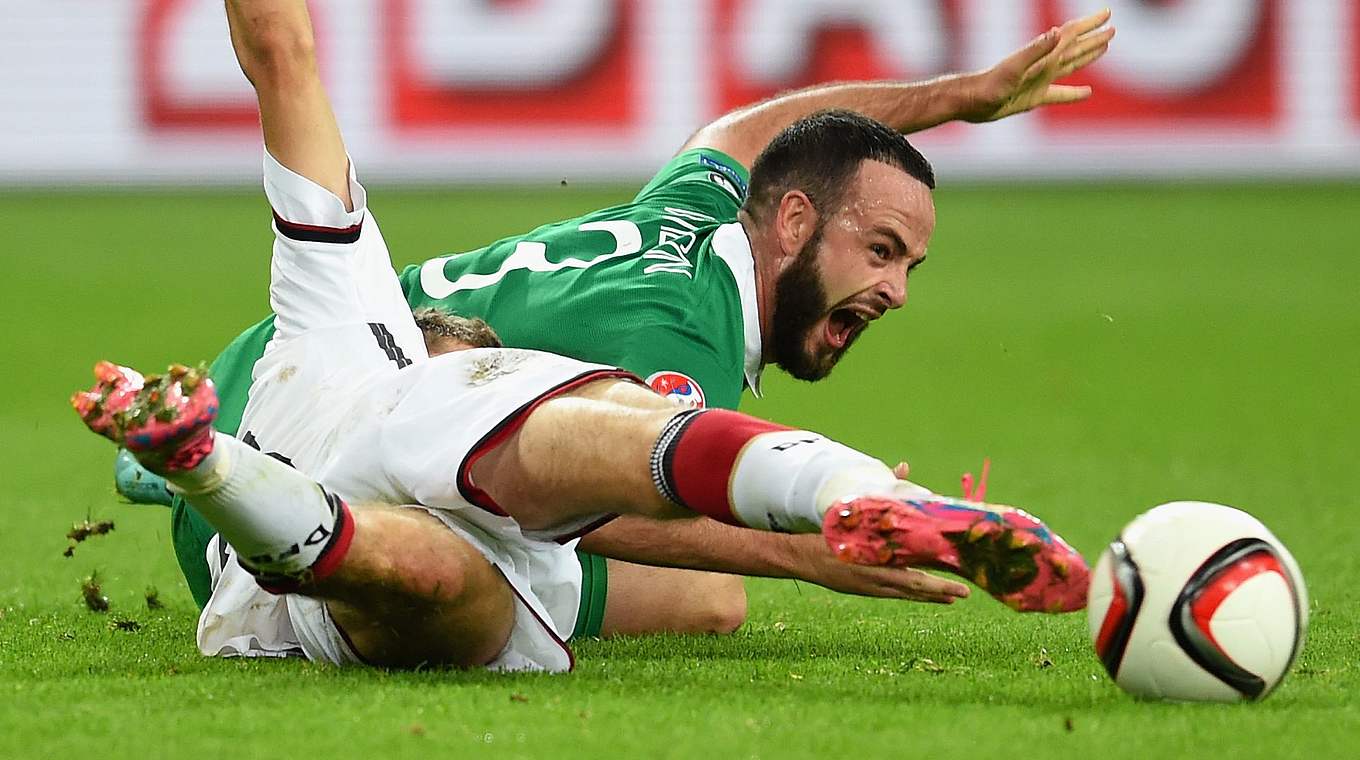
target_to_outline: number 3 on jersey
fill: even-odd
[[[495,272],[485,274],[471,273],[464,274],[450,281],[444,273],[444,263],[458,255],[442,257],[425,262],[420,268],[420,284],[426,295],[433,299],[444,299],[458,292],[474,290],[496,285],[510,272],[520,270],[535,272],[552,272],[568,269],[585,269],[608,260],[636,254],[642,250],[642,236],[639,227],[630,220],[589,222],[579,225],[576,231],[584,233],[608,232],[614,238],[614,247],[612,251],[590,259],[568,258],[559,262],[551,262],[546,259],[547,245],[541,242],[521,241]]]

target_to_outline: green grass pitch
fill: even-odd
[[[100,357],[149,368],[212,357],[231,335],[267,310],[268,209],[259,193],[11,193],[0,195],[5,235],[0,263],[0,487],[0,756],[338,757],[343,756],[646,757],[1318,757],[1344,755],[1360,731],[1360,589],[1360,468],[1360,185],[946,187],[938,191],[939,225],[929,262],[914,277],[909,307],[871,329],[830,380],[814,389],[771,372],[765,400],[747,400],[748,412],[825,432],[890,460],[909,459],[920,482],[954,491],[959,473],[992,458],[992,498],[1033,508],[1093,559],[1126,520],[1162,500],[1193,498],[1233,503],[1265,519],[1303,565],[1313,598],[1311,638],[1292,675],[1261,705],[1181,705],[1134,702],[1108,681],[1088,645],[1084,615],[1018,617],[982,594],[951,608],[841,597],[803,583],[750,581],[750,621],[734,636],[579,642],[577,672],[560,677],[342,670],[296,661],[245,662],[201,659],[192,645],[195,611],[171,557],[166,510],[119,504],[111,488],[111,447],[84,432],[65,402]],[[624,191],[544,189],[414,193],[375,187],[373,202],[399,266],[621,199]],[[63,557],[66,530],[86,516],[115,520],[117,529]],[[112,607],[108,614],[89,613],[80,599],[80,580],[96,569]],[[158,589],[163,609],[147,610],[147,588]],[[113,620],[137,621],[137,632],[110,626]]]

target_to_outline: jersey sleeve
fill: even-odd
[[[687,208],[709,214],[718,222],[733,221],[747,195],[750,173],[739,162],[722,152],[707,147],[681,152],[661,169],[634,199],[634,203],[675,203]]]
[[[270,297],[278,340],[287,340],[311,330],[361,323],[380,326],[400,343],[412,346],[423,344],[392,267],[387,247],[375,220],[366,208],[366,193],[357,180],[351,163],[349,182],[355,210],[347,211],[339,197],[287,168],[266,152],[264,162],[264,188],[273,212],[275,238],[271,268]]]

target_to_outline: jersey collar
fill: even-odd
[[[714,233],[711,248],[731,271],[736,282],[743,315],[745,352],[744,359],[744,375],[746,384],[757,398],[761,397],[760,384],[763,369],[762,356],[762,345],[758,307],[756,298],[755,265],[749,241],[741,224],[735,222],[720,226]]]

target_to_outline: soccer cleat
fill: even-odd
[[[166,480],[144,468],[130,452],[124,449],[119,449],[114,465],[115,485],[116,491],[131,503],[138,504],[172,506],[174,496],[168,489]]]
[[[171,472],[192,469],[213,449],[212,424],[219,405],[214,388],[203,369],[172,365],[165,374],[146,377],[132,369],[101,361],[93,367],[97,383],[90,390],[75,392],[70,402],[89,429],[131,451],[141,464],[154,472]]]
[[[1021,510],[935,495],[927,498],[897,499],[871,496],[846,499],[832,506],[824,518],[823,534],[834,553],[844,561],[856,564],[899,567],[934,567],[948,571],[973,582],[1016,611],[1067,612],[1085,608],[1090,572],[1082,556],[1040,521]]]

